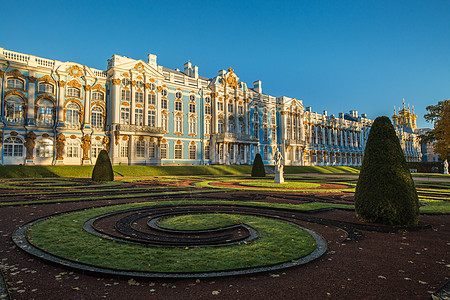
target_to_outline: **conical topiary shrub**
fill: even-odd
[[[254,177],[265,177],[265,171],[264,166],[261,155],[258,153],[257,153],[254,160],[252,168],[251,176]]]
[[[389,118],[384,116],[376,118],[371,128],[367,142],[358,182],[355,193],[355,205],[356,215],[360,220],[370,222],[393,225],[417,225],[419,220],[419,204],[416,189],[397,136]]]
[[[92,180],[96,182],[114,181],[114,175],[111,163],[109,157],[109,156],[106,150],[101,150],[99,154],[95,165],[93,171],[92,176]]]

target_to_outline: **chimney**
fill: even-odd
[[[351,116],[357,118],[358,116],[358,111],[354,110],[351,110],[350,113]]]
[[[327,116],[327,110],[324,110],[323,113],[324,116]]]
[[[253,88],[256,92],[261,93],[262,93],[262,82],[259,80],[255,81],[253,83]]]
[[[364,113],[362,114],[361,115],[362,118],[367,118],[367,114]]]
[[[344,114],[343,113],[339,113],[339,118],[342,119],[344,118]]]
[[[192,65],[190,61],[189,61],[185,63],[183,67],[184,67],[184,69],[183,73],[189,76],[191,76],[192,72]]]
[[[198,70],[198,66],[193,66],[192,78],[193,77],[196,79],[198,79],[199,74]]]
[[[222,69],[221,71],[220,69],[218,73],[220,75],[218,76],[222,76],[226,74],[228,72],[226,70]]]
[[[157,66],[157,55],[152,54],[148,54],[147,58],[148,60],[148,64],[153,66]]]
[[[307,108],[306,106],[305,111],[311,113],[312,111],[312,107],[310,106],[308,107]]]

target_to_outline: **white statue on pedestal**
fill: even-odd
[[[274,156],[275,164],[275,176],[274,183],[284,183],[283,168],[282,161],[283,157],[280,151],[276,148]]]
[[[449,173],[448,167],[449,165],[447,159],[446,159],[443,164],[444,166],[444,174],[448,175]]]

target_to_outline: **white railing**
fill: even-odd
[[[29,59],[29,55],[24,54],[12,51],[4,50],[3,51],[3,55],[4,55],[6,59],[15,61],[28,63]]]
[[[184,76],[178,75],[174,75],[173,78],[174,78],[174,82],[179,83],[185,84],[184,83]]]
[[[95,76],[100,77],[107,78],[107,72],[105,71],[98,70],[96,69],[92,69],[91,67],[91,69],[93,72]]]
[[[53,60],[52,60],[41,58],[36,57],[35,60],[35,62],[39,65],[47,67],[49,67],[53,68],[54,64],[55,64]]]

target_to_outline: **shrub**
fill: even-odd
[[[402,150],[397,136],[389,118],[384,116],[376,118],[372,126],[367,142],[358,182],[355,193],[355,204],[356,216],[363,221],[385,224],[396,225],[417,225],[419,218],[419,205],[417,193]]]
[[[265,171],[264,166],[261,155],[258,153],[257,153],[254,160],[252,168],[251,177],[265,177]]]
[[[113,181],[114,179],[114,175],[111,163],[109,157],[109,156],[106,150],[102,150],[99,154],[95,165],[92,174],[92,180],[96,182]]]

